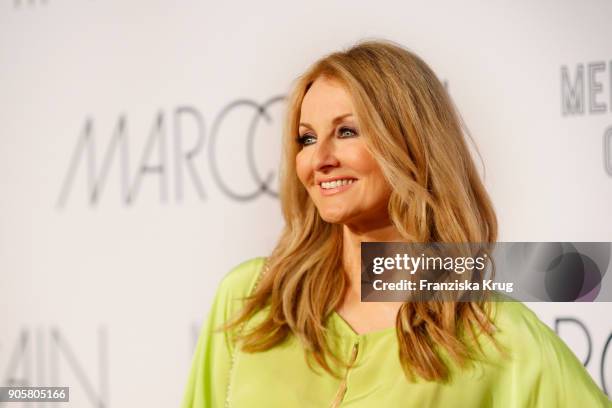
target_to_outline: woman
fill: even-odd
[[[267,258],[252,259],[235,268],[222,281],[197,346],[182,407],[412,407],[447,406],[458,407],[609,406],[609,402],[568,348],[521,303],[466,302],[360,303],[360,242],[379,241],[425,242],[494,242],[498,231],[493,207],[476,171],[461,130],[460,121],[445,90],[429,67],[417,56],[390,42],[364,42],[346,51],[334,53],[315,63],[298,81],[288,101],[281,184],[281,202],[286,225],[274,252]]]

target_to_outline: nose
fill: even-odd
[[[340,164],[336,154],[336,150],[332,140],[328,139],[323,140],[316,144],[316,149],[313,155],[313,168],[317,171],[322,172],[326,172],[336,167]]]

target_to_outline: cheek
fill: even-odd
[[[353,161],[361,174],[367,176],[368,182],[368,187],[377,199],[387,199],[391,192],[391,188],[384,176],[380,167],[369,151],[362,145],[356,148],[352,153]]]
[[[309,162],[306,156],[303,151],[299,151],[295,158],[295,163],[296,173],[302,184],[306,185],[307,179],[308,181],[310,171],[309,170]]]
[[[374,158],[371,154],[363,144],[360,144],[355,146],[350,152],[350,156],[354,167],[360,172],[364,174],[372,177],[376,179],[382,178],[382,172],[378,164]]]
[[[377,188],[378,194],[381,198],[388,199],[391,193],[391,187],[384,176],[382,172],[377,165],[372,171],[372,177],[375,181]]]

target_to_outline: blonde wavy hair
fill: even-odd
[[[308,364],[312,367],[312,359],[329,374],[339,377],[332,363],[348,364],[331,352],[324,324],[334,310],[340,306],[349,283],[347,275],[342,266],[342,225],[323,221],[296,173],[295,158],[301,146],[296,141],[302,101],[311,84],[321,75],[341,82],[351,94],[360,131],[392,190],[388,206],[389,219],[407,242],[496,242],[497,222],[493,207],[477,172],[464,137],[464,126],[445,89],[432,70],[418,56],[396,44],[385,41],[366,41],[340,52],[330,54],[316,62],[298,79],[288,99],[280,185],[280,196],[285,225],[277,245],[267,260],[267,272],[236,318],[223,328],[229,330],[247,322],[259,311],[266,309],[265,319],[248,330],[236,334],[245,352],[257,352],[267,350],[281,343],[291,334],[297,336],[306,351]],[[461,367],[475,357],[466,332],[471,334],[474,340],[481,331],[491,338],[494,331],[487,302],[405,302],[397,313],[396,326],[400,362],[408,379],[413,379],[416,374],[427,380],[448,381],[451,369],[443,356],[443,351]]]

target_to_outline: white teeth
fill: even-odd
[[[337,187],[353,183],[354,179],[343,179],[341,180],[336,180],[329,182],[322,182],[321,185],[322,188],[327,189],[337,188]]]

